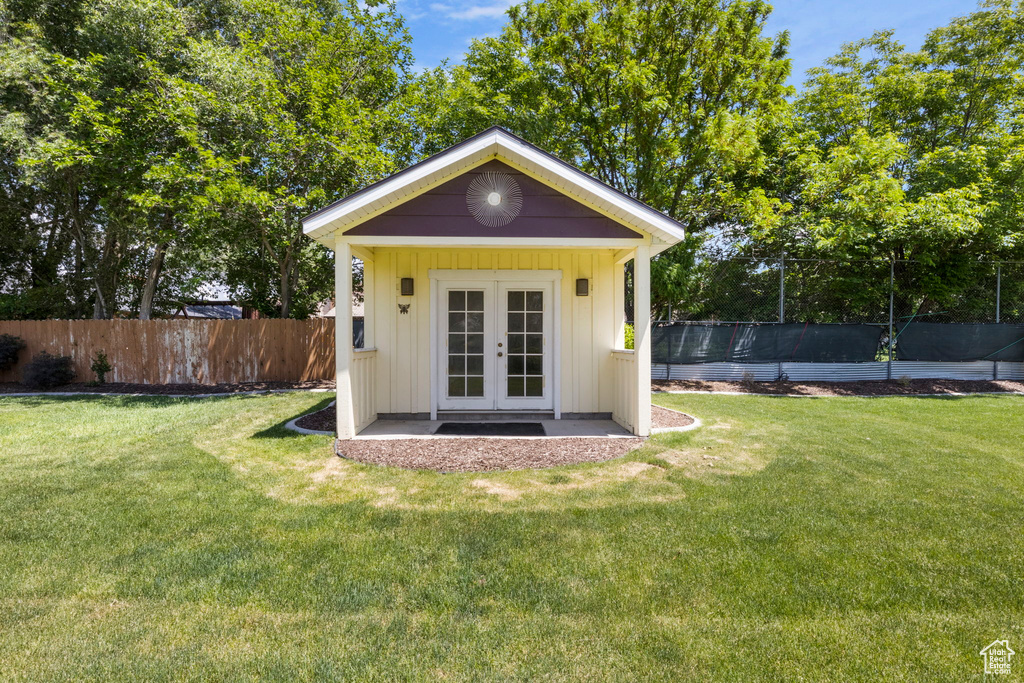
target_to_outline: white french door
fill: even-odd
[[[437,315],[437,405],[440,410],[553,410],[554,353],[553,334],[555,289],[551,281],[469,280],[439,280],[438,284]]]

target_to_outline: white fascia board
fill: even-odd
[[[303,232],[316,240],[333,230],[331,224],[346,215],[371,213],[377,208],[375,204],[389,199],[391,195],[411,185],[431,182],[434,176],[446,170],[457,169],[472,162],[476,157],[496,152],[496,133],[480,138],[472,143],[437,158],[413,167],[403,174],[383,183],[370,191],[353,197],[330,210],[310,218],[303,225]]]
[[[663,233],[660,235],[669,245],[684,239],[685,235],[681,228],[671,219],[657,211],[637,201],[622,195],[584,173],[565,164],[517,140],[498,131],[495,139],[499,148],[514,156],[519,156],[546,171],[557,178],[565,181],[578,192],[592,197],[591,201],[599,200],[606,205],[608,210],[631,223],[640,223],[640,227],[653,234]]]
[[[684,231],[670,218],[639,202],[620,194],[584,173],[536,149],[501,131],[497,130],[470,143],[415,166],[374,188],[305,221],[303,227],[305,234],[326,244],[325,238],[335,231],[349,226],[403,201],[423,188],[429,188],[489,157],[500,158],[533,170],[553,187],[601,208],[626,224],[644,231],[654,238],[651,243],[652,255],[660,252],[686,237]]]
[[[507,248],[526,249],[540,247],[555,249],[562,248],[608,249],[633,248],[647,244],[649,239],[646,235],[641,239],[611,238],[549,238],[527,237],[472,237],[450,236],[446,237],[426,236],[359,236],[339,235],[337,241],[355,246],[376,247],[404,246],[409,247],[454,247]]]

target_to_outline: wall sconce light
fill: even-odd
[[[414,278],[401,278],[400,283],[400,292],[401,296],[414,296]]]
[[[582,278],[576,280],[576,296],[589,296],[589,280]]]

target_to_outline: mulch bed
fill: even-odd
[[[273,381],[204,385],[205,384],[147,384],[125,383],[107,383],[99,385],[93,385],[85,383],[74,383],[42,391],[47,392],[75,392],[94,393],[180,395],[224,394],[278,390],[287,390],[334,389],[335,385],[333,380],[327,380],[298,382]],[[0,383],[0,394],[19,393],[37,393],[41,390],[28,388],[21,383]]]
[[[1024,393],[1024,381],[992,381],[925,379],[917,379],[904,382],[897,380],[846,382],[736,382],[689,380],[657,380],[651,383],[654,390],[674,391],[729,392],[774,395],[842,396],[860,395],[875,396],[889,396],[935,394],[955,394],[988,392],[1007,393]]]
[[[562,438],[552,439],[474,438],[452,438],[439,437],[427,439],[364,440],[346,440],[336,442],[336,452],[343,457],[364,463],[414,469],[427,469],[445,472],[475,472],[542,468],[587,462],[599,462],[620,457],[642,444],[644,440],[640,438]]]
[[[306,415],[296,420],[295,425],[301,428],[317,431],[321,431],[335,433],[336,429],[336,415],[335,406],[332,405],[324,409]]]
[[[427,469],[445,472],[462,472],[533,469],[588,462],[599,462],[620,457],[642,444],[644,439],[636,437],[573,437],[540,439],[445,437],[405,439],[372,439],[341,440],[336,442],[336,452],[343,457],[363,463],[414,469]],[[690,415],[652,405],[652,426],[656,428],[686,426],[695,422]],[[301,418],[295,423],[302,428],[335,432],[335,407],[331,406]]]
[[[695,422],[694,418],[684,413],[659,406],[652,405],[651,410],[651,424],[652,428],[660,428],[683,427],[689,426]]]

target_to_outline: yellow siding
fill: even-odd
[[[573,250],[452,249],[396,247],[377,247],[374,251],[374,292],[376,300],[366,304],[374,307],[377,387],[375,392],[378,413],[430,413],[430,358],[432,343],[430,336],[430,284],[428,271],[432,269],[485,270],[561,270],[561,412],[566,413],[611,412],[613,407],[611,350],[614,342],[613,252],[607,249]],[[400,297],[400,280],[404,277],[414,277],[414,297]],[[575,296],[576,278],[590,278],[590,297]],[[399,314],[398,303],[411,303],[409,314]]]

